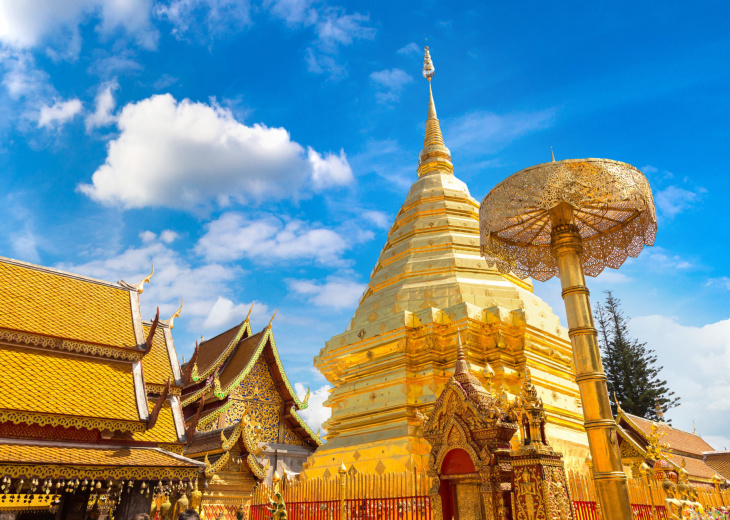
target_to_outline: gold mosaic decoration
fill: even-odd
[[[66,340],[8,329],[0,328],[0,341],[17,344],[27,345],[71,352],[75,352],[88,355],[122,360],[133,361],[141,360],[144,355],[143,351],[112,347]]]
[[[284,403],[276,388],[275,383],[269,371],[268,365],[264,357],[260,356],[249,372],[246,380],[231,392],[231,397],[242,399],[253,399],[260,401],[274,403]]]
[[[47,425],[56,426],[61,426],[67,428],[82,428],[92,430],[118,430],[134,432],[143,432],[146,428],[146,424],[142,422],[128,422],[94,418],[82,417],[73,417],[12,411],[0,411],[0,422],[11,422],[15,424],[37,424],[43,426]]]
[[[653,245],[657,229],[655,208],[650,186],[645,176],[633,166],[612,160],[591,158],[569,160],[540,164],[517,172],[496,186],[484,199],[480,208],[481,247],[483,255],[503,273],[512,271],[523,277],[529,276],[542,281],[558,275],[557,263],[551,251],[552,225],[550,211],[565,201],[573,208],[575,223],[583,242],[582,264],[585,274],[596,277],[606,267],[619,268],[628,256],[636,257],[645,245]]]
[[[198,477],[200,473],[197,468],[146,467],[142,466],[126,466],[120,467],[98,466],[50,465],[0,465],[0,474],[13,478],[25,478],[36,477],[40,479],[48,478],[55,479],[66,479],[72,477],[76,478],[125,480],[132,479],[152,479],[192,480]]]

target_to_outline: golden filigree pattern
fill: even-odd
[[[145,390],[147,394],[151,394],[158,395],[162,394],[164,389],[166,385],[161,385],[155,384],[145,383]],[[168,395],[173,395],[180,396],[182,391],[181,387],[171,386],[169,390]]]
[[[265,359],[262,355],[256,362],[246,377],[231,393],[232,397],[249,399],[280,404],[283,403],[270,372]]]
[[[273,404],[254,402],[249,402],[247,405],[251,423],[260,425],[262,430],[260,440],[264,442],[278,443],[278,438],[280,418],[280,406]]]
[[[133,432],[141,432],[146,430],[146,424],[142,422],[134,422],[118,421],[103,419],[83,417],[61,416],[12,411],[0,411],[0,422],[11,422],[15,424],[37,424],[43,426],[47,425],[56,426],[62,426],[68,428],[82,428],[92,430],[119,430]]]
[[[34,334],[5,329],[0,329],[0,341],[16,344],[33,346],[79,353],[95,356],[122,360],[133,361],[141,360],[144,355],[144,351],[128,349],[109,347],[93,344],[65,340]]]
[[[114,468],[102,466],[71,466],[49,465],[0,465],[0,474],[13,478],[28,478],[35,477],[39,478],[64,479],[73,478],[126,480],[131,479],[150,479],[193,480],[199,476],[199,470],[195,468],[146,467],[142,466],[123,466]]]
[[[606,267],[619,268],[628,256],[636,257],[645,245],[653,245],[657,229],[655,208],[649,183],[640,171],[627,164],[606,159],[578,159],[541,164],[517,172],[496,186],[483,200],[480,209],[481,246],[483,255],[502,272],[512,271],[521,276],[544,281],[558,274],[556,261],[550,249],[553,227],[550,212],[564,201],[573,208],[575,224],[582,239],[584,248],[581,258],[585,274],[596,277]]]

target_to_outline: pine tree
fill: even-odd
[[[595,320],[602,352],[602,358],[613,413],[617,413],[617,401],[625,412],[651,420],[658,420],[657,406],[664,412],[679,405],[679,399],[668,389],[666,381],[660,379],[659,375],[663,367],[657,365],[657,358],[653,350],[646,348],[646,344],[630,337],[626,318],[621,310],[620,301],[614,297],[611,291],[606,291],[606,300],[596,306]]]

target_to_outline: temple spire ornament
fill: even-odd
[[[419,162],[418,173],[419,177],[433,171],[445,172],[453,174],[453,167],[449,149],[445,146],[435,107],[431,85],[431,81],[435,73],[435,69],[431,60],[429,48],[425,46],[425,53],[422,73],[429,83],[429,101],[425,135],[423,148],[419,155]]]

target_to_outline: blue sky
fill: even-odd
[[[169,317],[183,296],[186,304],[174,332],[179,354],[189,356],[196,337],[209,337],[240,320],[254,301],[253,327],[264,327],[276,307],[275,335],[291,379],[316,391],[309,420],[320,422],[326,381],[312,368],[312,359],[328,338],[344,330],[415,173],[425,125],[427,88],[420,72],[426,36],[437,72],[433,84],[437,109],[457,173],[479,201],[499,181],[519,169],[548,160],[552,145],[557,158],[608,157],[641,167],[652,183],[659,215],[658,242],[622,268],[588,281],[595,297],[610,288],[623,302],[635,335],[657,350],[667,379],[685,403],[668,414],[679,428],[696,429],[719,448],[730,445],[730,276],[726,270],[729,178],[725,165],[729,113],[730,9],[724,2],[503,3],[383,2],[354,3],[301,0],[0,0],[0,254],[113,280],[141,280],[154,260],[156,274],[142,296],[144,317],[151,317],[157,305]],[[557,281],[552,280],[534,289],[563,317]]]

